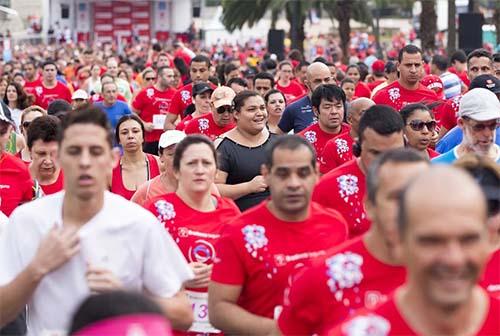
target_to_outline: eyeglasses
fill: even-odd
[[[412,130],[417,131],[422,131],[425,125],[428,131],[433,132],[436,128],[437,124],[435,120],[425,122],[421,120],[411,120],[407,125],[411,127]]]
[[[480,123],[474,124],[470,123],[471,127],[472,128],[474,132],[481,132],[485,130],[487,128],[491,131],[493,131],[498,127],[500,126],[500,119],[498,119],[490,123]],[[471,119],[467,117],[463,117],[463,119],[469,122],[471,121]]]
[[[145,77],[145,80],[148,81],[153,81],[157,78],[155,77]]]
[[[22,123],[22,127],[26,130],[28,129],[31,123],[31,121],[25,121]]]
[[[226,112],[231,113],[233,112],[232,108],[230,106],[224,105],[226,106],[221,106],[216,109],[216,110],[218,114],[222,114]]]

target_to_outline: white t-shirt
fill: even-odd
[[[28,335],[39,335],[49,331],[67,331],[72,315],[78,306],[90,293],[85,277],[87,263],[108,269],[119,278],[127,289],[138,291],[145,289],[156,296],[168,298],[176,294],[185,281],[193,278],[193,274],[181,252],[171,237],[153,215],[143,208],[116,195],[106,191],[103,208],[79,230],[81,249],[79,253],[58,269],[47,275],[40,283],[28,304]],[[42,239],[54,225],[61,225],[63,191],[23,205],[17,208],[12,214],[6,229],[0,238],[0,286],[8,283],[31,262]]]
[[[0,235],[1,237],[2,233],[5,229],[8,222],[8,218],[1,210],[0,212]]]

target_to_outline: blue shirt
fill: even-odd
[[[118,100],[111,106],[105,106],[103,101],[93,104],[97,107],[104,111],[107,115],[110,123],[113,130],[114,131],[119,120],[123,116],[132,114],[132,113],[127,103]]]
[[[440,139],[436,146],[436,151],[440,153],[445,153],[449,151],[455,147],[462,142],[463,136],[463,132],[460,127],[456,126],[448,132],[446,134],[442,139]],[[500,145],[500,126],[496,131],[496,136],[495,141],[497,145]]]
[[[431,160],[432,165],[433,164],[451,164],[455,162],[458,158],[457,153],[458,146],[455,147],[449,151]],[[499,153],[494,161],[500,164],[500,148],[499,146],[495,144],[497,148],[497,152]]]
[[[308,95],[307,95],[302,98],[287,106],[284,111],[280,120],[278,126],[283,133],[288,133],[293,129],[294,133],[298,133],[309,126],[314,122],[314,115],[312,109],[311,101]]]

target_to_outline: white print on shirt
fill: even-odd
[[[205,118],[202,118],[198,120],[199,126],[199,130],[202,131],[207,130],[209,127],[209,120]]]
[[[41,86],[37,86],[35,89],[36,93],[38,96],[42,95],[43,91],[43,88]]]
[[[314,131],[308,131],[304,133],[306,140],[312,144],[316,143],[317,139],[316,132]]]
[[[395,103],[401,97],[399,88],[392,88],[388,90],[389,97],[392,102]]]
[[[154,205],[155,205],[156,211],[158,214],[157,218],[163,223],[176,217],[176,213],[173,204],[164,200],[160,200],[156,201]]]
[[[146,91],[146,94],[148,98],[152,98],[154,94],[154,89],[150,88],[149,87]]]
[[[181,98],[183,102],[184,103],[186,104],[191,98],[191,94],[190,92],[186,90],[182,90],[180,94],[181,94]]]
[[[462,96],[463,95],[460,95],[453,98],[452,99],[452,107],[455,112],[455,116],[458,117],[458,113],[461,100]]]
[[[359,316],[354,318],[342,326],[342,334],[352,336],[385,336],[389,334],[390,328],[390,324],[387,320],[382,317],[372,314],[365,316]]]
[[[343,297],[343,290],[347,288],[352,288],[355,286],[360,284],[363,278],[363,274],[361,270],[361,267],[363,263],[363,259],[360,255],[350,252],[336,254],[325,261],[327,268],[327,274],[329,278],[327,283],[332,293],[334,294],[337,301],[341,301]]]
[[[351,196],[359,192],[358,181],[358,177],[354,175],[350,174],[345,174],[347,175],[342,175],[337,178],[338,185],[339,189],[339,193],[342,198],[347,198],[345,197]]]
[[[346,140],[342,139],[335,139],[335,143],[337,148],[337,153],[340,155],[348,152],[349,150],[348,144]]]
[[[265,228],[262,226],[254,224],[246,225],[242,230],[244,237],[245,243],[246,241],[245,247],[247,250],[254,258],[257,257],[257,251],[264,247],[268,245],[268,240],[265,234]]]

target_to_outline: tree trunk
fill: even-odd
[[[435,37],[437,30],[437,16],[435,8],[436,3],[435,0],[421,0],[422,7],[422,11],[420,17],[420,33],[423,51],[433,51],[435,48]]]
[[[496,43],[497,45],[500,44],[500,2],[497,1],[495,5],[494,16],[493,15],[494,24],[496,28]]]
[[[286,8],[286,16],[288,21],[290,25],[290,29],[291,49],[298,49],[302,53],[304,53],[304,46],[305,34],[304,30],[305,16],[302,7],[303,6],[302,1],[288,1]]]
[[[271,12],[271,29],[276,29],[276,23],[278,19],[279,15],[279,10],[277,9],[273,9]]]
[[[455,0],[448,0],[448,29],[447,52],[449,57],[456,49],[456,33],[457,35],[456,26],[456,7]]]
[[[350,21],[352,13],[353,0],[338,0],[336,9],[335,13],[335,17],[339,23],[339,34],[341,42],[341,47],[343,54],[343,58],[342,63],[347,64],[349,60],[349,46],[351,29],[350,26]]]

